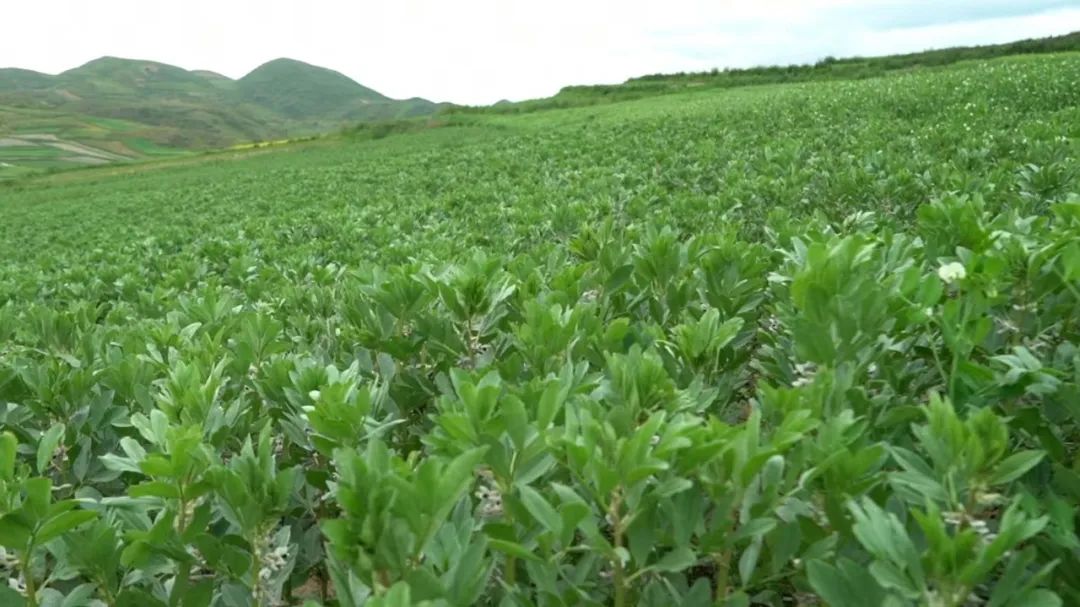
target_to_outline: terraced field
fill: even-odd
[[[162,137],[163,130],[117,120],[59,114],[45,110],[0,107],[0,181],[45,171],[91,166],[157,157],[174,157],[184,155],[183,151],[143,145],[146,136]]]
[[[873,79],[690,92],[575,109],[448,118],[443,127],[372,140],[333,139],[155,163],[63,173],[0,185],[0,557],[0,604],[130,605],[605,605],[1054,606],[1080,604],[1080,549],[1075,508],[1080,486],[1080,54],[1063,54],[960,64]]]

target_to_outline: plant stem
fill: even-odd
[[[186,530],[187,524],[186,518],[187,514],[187,503],[184,497],[182,486],[179,490],[180,495],[179,498],[179,515],[177,521],[177,534],[183,536]]]
[[[932,344],[930,349],[937,369],[942,379],[942,384],[948,389],[950,379],[949,375],[945,369],[936,346]],[[949,348],[943,337],[942,344],[945,348]]]
[[[391,586],[392,584],[389,574],[386,570],[379,570],[375,571],[375,579],[374,590],[376,596],[383,596]]]
[[[107,578],[103,576],[100,576],[95,580],[99,586],[99,589],[104,597],[104,602],[110,607],[116,607],[116,598],[110,588]]]
[[[38,607],[36,583],[31,570],[31,556],[29,550],[26,556],[25,562],[21,563],[21,569],[26,587],[27,599],[27,607]]]
[[[621,555],[617,553],[613,565],[614,601],[614,607],[623,607],[627,605],[625,573]],[[623,537],[622,520],[619,514],[621,499],[620,492],[615,491],[609,511],[613,527],[613,543],[617,552],[622,552],[618,549],[623,548]]]
[[[513,587],[516,583],[516,557],[512,556],[507,556],[506,564],[505,579],[506,585]]]
[[[714,560],[717,568],[715,580],[716,584],[716,597],[715,604],[719,606],[724,604],[728,597],[728,593],[730,582],[731,561],[733,554],[733,547],[729,546],[722,552],[718,555],[714,554]],[[734,533],[738,514],[734,509],[730,514],[731,520],[726,532],[725,537],[729,537]],[[738,503],[742,501],[741,491],[734,503]]]
[[[252,541],[252,558],[253,562],[252,567],[252,594],[254,603],[257,607],[262,605],[261,596],[260,572],[261,568],[261,552],[256,541]]]
[[[728,589],[730,582],[730,575],[731,549],[728,549],[714,557],[717,569],[716,574],[716,605],[721,605],[726,601],[728,594]]]
[[[507,554],[504,579],[508,586],[513,587],[516,583],[516,557]],[[495,477],[497,488],[501,495],[505,495],[512,490],[512,482],[508,481],[504,481],[501,477]],[[507,524],[511,526],[515,524],[513,517],[509,509],[504,509],[504,517]],[[513,466],[514,462],[510,464]]]

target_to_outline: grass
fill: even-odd
[[[122,142],[129,148],[147,157],[164,157],[184,155],[184,151],[166,147],[159,145],[153,141],[145,138],[137,138],[123,139]]]

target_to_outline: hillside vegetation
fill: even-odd
[[[979,61],[867,79],[682,92],[619,103],[519,115],[476,115],[435,128],[375,140],[344,137],[268,149],[58,174],[0,186],[0,578],[0,605],[245,606],[297,603],[343,607],[468,606],[1060,607],[1080,604],[1080,407],[1080,55],[1070,53]]]
[[[1080,51],[1080,31],[1059,36],[1023,40],[1004,44],[938,49],[906,54],[873,57],[825,58],[811,65],[766,66],[747,68],[717,69],[706,72],[688,72],[649,75],[631,79],[622,84],[567,86],[553,97],[514,103],[501,103],[491,107],[455,108],[455,112],[518,113],[556,108],[575,107],[627,100],[704,88],[722,89],[756,85],[862,79],[882,76],[894,72],[947,66],[966,61],[984,60],[1006,56]]]
[[[179,152],[225,147],[236,143],[272,140],[331,131],[356,122],[405,118],[433,114],[440,106],[422,99],[392,100],[355,82],[338,72],[288,59],[273,60],[236,81],[212,72],[190,71],[160,63],[105,57],[55,76],[18,69],[0,69],[0,138],[20,137],[22,145],[10,141],[0,151],[0,160],[22,170],[95,164],[82,155],[63,155],[56,146],[40,145],[25,135],[63,135],[63,145],[90,146],[118,156],[109,160],[145,158],[150,147]],[[75,127],[96,124],[96,130]],[[51,164],[39,162],[45,155]]]

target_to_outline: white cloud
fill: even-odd
[[[236,78],[263,62],[283,55],[336,69],[394,98],[416,96],[467,103],[490,103],[502,98],[519,99],[550,95],[564,85],[619,81],[645,73],[812,61],[827,55],[876,54],[1058,34],[1080,29],[1080,11],[1073,0],[951,0],[856,1],[852,0],[760,0],[752,4],[733,0],[460,0],[349,0],[194,0],[178,1],[119,0],[11,2],[3,10],[4,27],[0,40],[0,64],[57,73],[102,55],[152,59],[192,69],[211,69]]]

